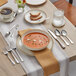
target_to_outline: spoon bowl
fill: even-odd
[[[60,36],[60,31],[56,29],[54,32],[55,32],[56,36]]]
[[[66,36],[67,34],[68,33],[64,30],[62,30],[61,33],[62,36]]]
[[[56,36],[58,36],[63,40],[65,44],[69,46],[69,44],[62,36],[60,31],[56,29],[55,32]],[[66,35],[66,33],[63,34]]]
[[[61,33],[61,35],[67,38],[70,42],[71,44],[75,43],[67,36],[67,31],[66,30],[62,30]]]

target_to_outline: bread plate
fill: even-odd
[[[39,24],[45,21],[47,17],[46,13],[44,11],[40,10],[31,10],[27,12],[26,11],[24,19],[28,22],[32,24]],[[43,16],[39,19],[34,21],[30,19],[30,13],[32,13],[33,11],[35,13],[40,12],[40,16]]]

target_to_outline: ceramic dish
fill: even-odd
[[[22,38],[18,37],[16,43],[16,45],[17,49],[21,51],[27,55],[32,56],[34,56],[33,52],[28,49],[24,47],[23,46],[22,41],[21,43],[21,39]]]
[[[29,5],[36,5],[34,6],[44,4],[46,1],[47,0],[26,0],[26,3]]]
[[[17,13],[13,12],[13,16],[9,18],[5,19],[4,18],[0,20],[3,22],[8,23],[9,23],[14,21],[16,16],[16,14]]]
[[[30,23],[33,24],[38,24],[44,22],[46,20],[47,16],[45,12],[41,10],[31,10],[25,13],[25,20]],[[43,17],[39,19],[35,21],[34,21],[30,19],[30,13],[32,13],[33,12],[40,12],[40,15]]]
[[[32,56],[34,56],[33,52],[30,50],[24,47],[23,46],[22,41],[21,43],[21,39],[22,38],[18,37],[16,43],[16,45],[17,49],[21,51],[27,55]],[[52,49],[53,45],[53,41],[51,37],[50,36],[50,41],[47,47],[47,48]]]
[[[50,35],[49,37],[48,33],[45,32],[45,31],[37,29],[32,29],[34,30],[30,30],[23,34],[21,38],[21,43],[22,41],[23,47],[24,47],[30,50],[35,51],[40,51],[45,48],[46,48],[50,41]]]

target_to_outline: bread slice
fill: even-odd
[[[34,17],[38,17],[40,14],[40,12],[33,12],[29,14],[31,15],[29,16]]]
[[[34,17],[30,16],[30,19],[34,21],[38,20],[42,18],[43,17],[39,15],[38,17]]]

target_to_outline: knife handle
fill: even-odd
[[[62,43],[57,39],[56,40],[63,49],[65,49],[65,45]]]

